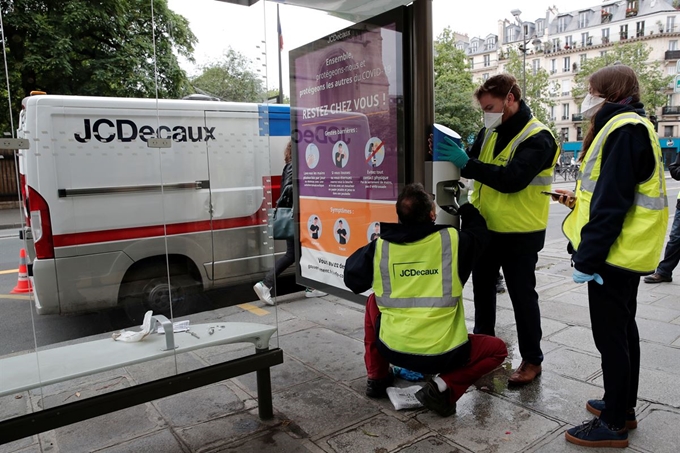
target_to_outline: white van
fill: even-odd
[[[24,98],[17,136],[30,140],[30,149],[20,152],[20,181],[26,216],[25,236],[31,264],[37,312],[41,314],[89,311],[112,307],[131,297],[157,312],[168,310],[168,290],[172,289],[173,307],[183,302],[188,292],[252,280],[272,267],[273,244],[267,228],[267,211],[278,195],[278,185],[283,164],[283,151],[290,137],[290,107],[226,102],[40,95]],[[171,140],[171,148],[150,148],[147,141],[155,136]],[[166,253],[171,279],[168,287]]]

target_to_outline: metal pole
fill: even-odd
[[[526,103],[526,94],[527,96],[526,89],[526,55],[527,51],[526,47],[527,43],[526,38],[526,30],[523,24],[521,24],[522,28],[523,36],[523,81],[522,94],[522,98],[524,98]]]
[[[434,74],[433,51],[432,0],[415,0],[411,6],[412,10],[412,19],[408,25],[412,39],[411,56],[412,60],[411,71],[411,89],[413,104],[410,144],[412,151],[411,171],[407,173],[407,183],[414,182],[425,183],[425,161],[428,155],[427,142],[427,136],[434,121]]]
[[[277,4],[277,37],[278,59],[278,67],[279,71],[278,75],[279,89],[278,99],[277,100],[278,104],[283,104],[284,98],[283,91],[282,68],[282,48],[281,44],[282,34],[280,19],[279,10],[279,4]]]

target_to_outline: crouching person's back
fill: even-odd
[[[423,405],[443,416],[455,414],[456,402],[476,380],[499,366],[508,354],[504,341],[494,337],[468,334],[462,300],[463,285],[469,276],[476,257],[480,256],[488,235],[485,221],[475,207],[467,203],[458,210],[462,221],[461,231],[447,225],[435,225],[436,205],[421,184],[410,184],[400,193],[396,206],[399,224],[381,223],[381,237],[355,252],[346,262],[344,281],[355,294],[374,289],[367,302],[365,317],[365,360],[368,376],[366,393],[368,397],[383,398],[393,379],[389,367],[390,363],[413,371],[436,376],[415,395]]]

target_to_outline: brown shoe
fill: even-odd
[[[671,282],[672,282],[672,277],[667,277],[659,274],[655,272],[651,275],[644,277],[644,282],[652,284],[652,283]]]
[[[518,385],[524,385],[529,383],[533,381],[536,377],[540,375],[542,371],[541,365],[536,365],[529,363],[523,360],[522,362],[515,372],[510,376],[508,380],[509,384]]]

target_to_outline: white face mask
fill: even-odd
[[[512,86],[506,95],[503,104],[502,111],[498,113],[492,112],[484,112],[484,124],[486,129],[492,129],[498,126],[502,123],[502,119],[507,103],[507,96],[512,92]]]
[[[503,112],[496,113],[490,112],[484,112],[484,124],[487,129],[492,129],[496,127],[501,124],[502,120]]]
[[[594,116],[600,106],[605,102],[604,98],[587,94],[583,101],[581,105],[581,113],[584,118],[588,119]]]

